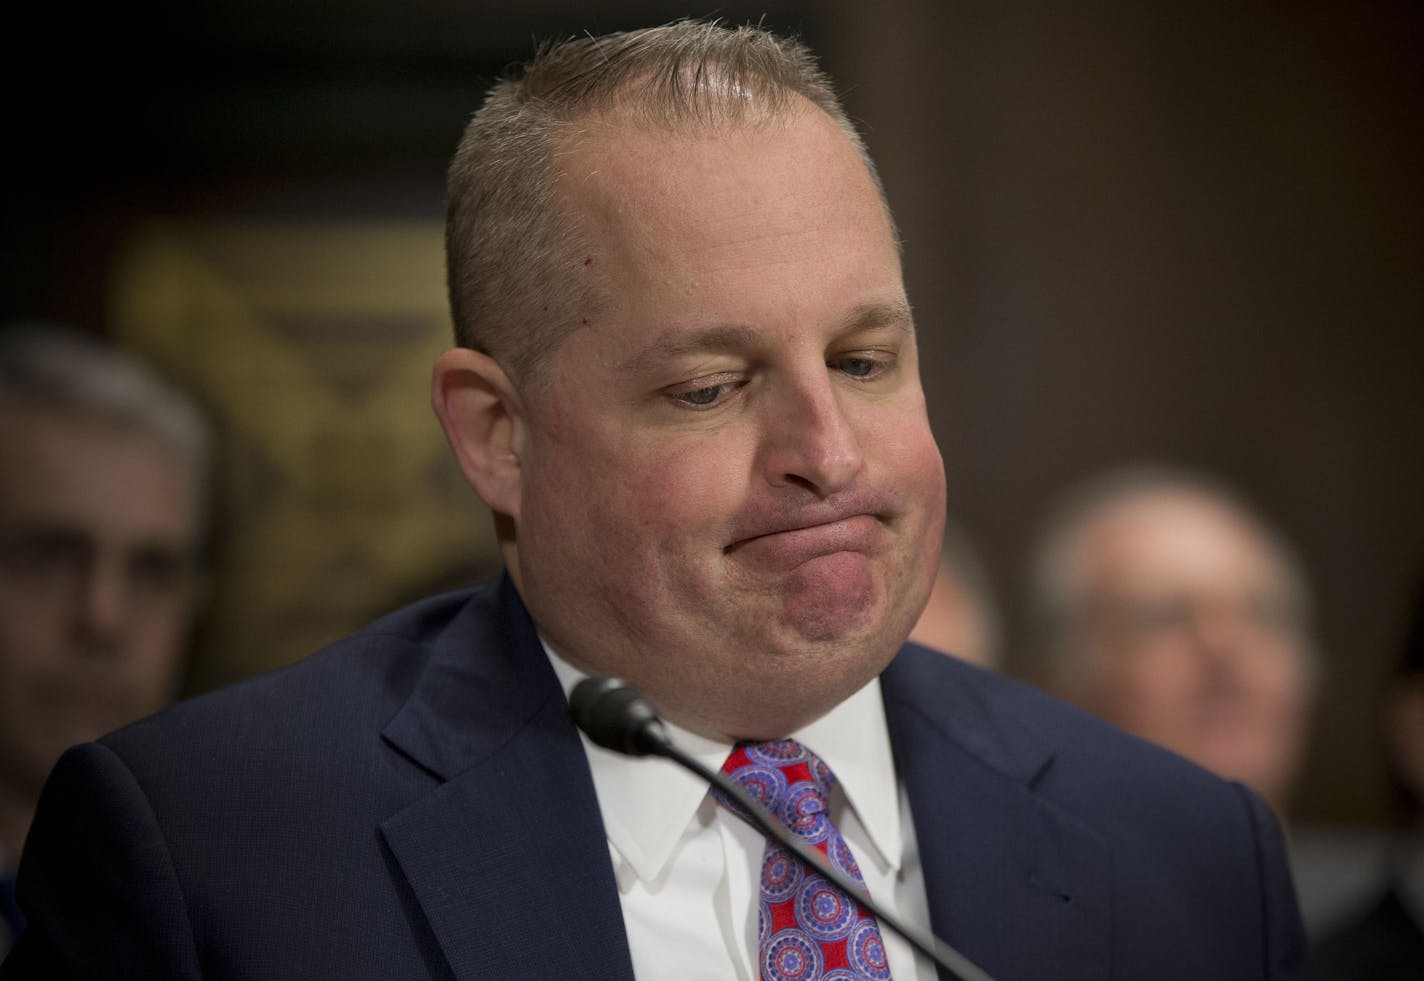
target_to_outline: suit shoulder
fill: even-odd
[[[1222,779],[1174,753],[1131,734],[1032,685],[913,644],[907,645],[891,668],[899,672],[892,689],[915,711],[933,715],[950,737],[980,749],[991,742],[1001,746],[1005,757],[1052,760],[1034,775],[1050,795],[1057,789],[1091,802],[1095,794],[1131,788],[1133,799],[1141,799],[1151,788],[1166,788],[1169,798],[1196,794],[1227,802],[1234,812],[1240,813],[1238,796]],[[1144,782],[1143,775],[1153,775],[1152,781]]]

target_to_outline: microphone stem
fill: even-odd
[[[870,910],[883,925],[887,926],[959,981],[992,981],[991,977],[953,948],[936,937],[901,921],[873,900],[863,886],[830,865],[819,852],[784,826],[738,784],[720,772],[712,770],[683,751],[659,733],[660,738],[649,739],[648,749],[670,759],[701,777],[741,804],[748,819],[763,833],[791,851],[804,863]]]

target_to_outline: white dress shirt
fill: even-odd
[[[583,736],[610,849],[635,975],[640,978],[723,979],[758,981],[757,924],[760,875],[765,839],[755,829],[716,804],[702,781],[664,758],[632,758],[596,746]],[[927,903],[909,806],[895,773],[878,678],[816,722],[791,735],[823,759],[838,779],[831,801],[832,820],[850,845],[871,895],[903,920],[927,928]],[[886,926],[881,931],[892,976],[897,981],[935,981],[933,964]],[[719,770],[733,747],[666,724],[672,741],[712,770]],[[585,677],[544,644],[566,694]]]

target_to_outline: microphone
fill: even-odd
[[[634,687],[618,679],[610,678],[588,677],[578,683],[570,694],[569,709],[575,722],[597,745],[631,756],[664,755],[671,744],[661,720],[651,706]]]
[[[870,898],[864,887],[830,865],[819,852],[789,830],[736,782],[709,768],[675,746],[653,707],[629,683],[615,678],[588,677],[576,684],[570,696],[569,707],[574,723],[597,745],[629,756],[657,755],[674,761],[738,802],[753,825],[762,833],[796,855],[805,864],[866,907],[876,918],[960,981],[992,981],[990,976],[953,948],[929,932],[904,923]]]

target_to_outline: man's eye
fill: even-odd
[[[727,381],[674,393],[670,396],[674,401],[686,407],[693,408],[706,408],[714,406],[721,402],[731,392],[739,386],[739,382]]]
[[[133,586],[152,594],[178,593],[191,572],[188,562],[178,552],[168,549],[152,548],[142,550],[130,558],[128,573]]]
[[[1125,612],[1127,622],[1130,628],[1140,633],[1160,633],[1183,629],[1189,625],[1193,616],[1190,605],[1179,600],[1167,600],[1153,601],[1145,600],[1128,607]]]
[[[831,365],[851,377],[862,379],[873,377],[885,368],[884,364],[876,359],[859,357],[848,357],[834,360]]]
[[[92,546],[80,539],[67,536],[37,536],[20,538],[0,544],[0,565],[13,574],[29,577],[40,577],[77,574],[87,567],[92,558]]]

